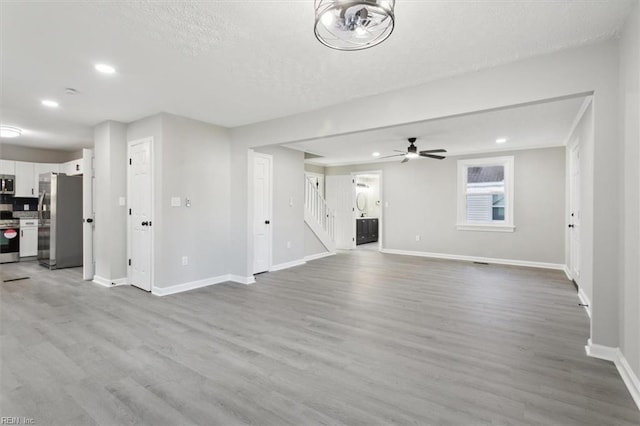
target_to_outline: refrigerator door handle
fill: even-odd
[[[40,196],[38,206],[38,214],[41,227],[43,224],[44,226],[44,214],[43,209],[45,194],[46,192],[43,190]]]

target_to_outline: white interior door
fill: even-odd
[[[129,219],[128,240],[129,258],[128,275],[129,283],[146,291],[152,291],[152,234],[151,230],[152,224],[152,157],[151,153],[152,147],[152,138],[129,142],[129,148],[128,197]]]
[[[83,171],[83,264],[83,280],[93,280],[95,272],[95,263],[93,250],[94,242],[94,203],[93,198],[94,178],[94,159],[93,150],[89,149],[83,149],[82,167]]]
[[[580,146],[578,140],[571,149],[570,160],[570,205],[569,230],[570,252],[570,272],[573,278],[577,283],[580,275],[580,243],[581,245],[580,208]]]
[[[272,229],[271,225],[272,205],[272,156],[259,153],[254,153],[253,168],[253,226],[254,258],[253,274],[264,272],[269,270],[271,266],[272,256]]]
[[[336,229],[335,234],[336,248],[341,249],[351,249],[355,247],[355,229],[356,225],[354,213],[355,189],[354,178],[350,175],[339,175],[333,176],[331,175],[326,177],[326,199],[328,208],[335,212],[335,223]]]

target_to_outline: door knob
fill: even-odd
[[[574,225],[573,224],[569,224],[568,227],[570,228],[574,228]]]
[[[142,224],[140,225],[144,226],[148,226],[148,222],[146,221],[144,221],[140,223]]]
[[[270,221],[269,220],[265,220],[265,224],[268,224],[266,225],[270,224]]]
[[[86,220],[87,223],[92,223],[93,221],[93,219],[91,218],[89,218],[87,219]]]

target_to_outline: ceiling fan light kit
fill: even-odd
[[[347,51],[367,49],[376,45],[388,38],[394,29],[395,19],[394,12],[395,0],[315,0],[315,25],[314,32],[317,39],[323,44],[333,49]]]
[[[397,152],[401,153],[388,156],[378,158],[382,159],[394,157],[404,157],[400,163],[405,163],[411,159],[423,157],[441,160],[447,158],[441,155],[433,155],[436,153],[444,153],[448,152],[444,149],[438,149],[418,151],[415,145],[417,138],[413,137],[408,139],[409,145],[406,152],[402,151],[394,150]]]

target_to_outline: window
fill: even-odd
[[[513,221],[513,156],[508,157],[499,157],[462,160],[458,160],[458,230],[513,232],[515,228]]]

